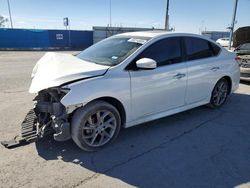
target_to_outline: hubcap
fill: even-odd
[[[216,106],[219,106],[225,102],[227,96],[228,90],[227,84],[224,82],[222,82],[218,84],[215,89],[213,93],[213,101]]]
[[[90,146],[95,147],[101,146],[107,143],[113,136],[116,129],[117,123],[115,117],[113,113],[107,110],[102,110],[94,113],[89,116],[87,121],[85,123],[82,131],[82,135],[84,142]]]

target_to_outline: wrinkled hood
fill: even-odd
[[[32,72],[32,82],[29,91],[31,93],[37,93],[42,90],[52,87],[59,86],[65,83],[76,80],[105,74],[105,73],[110,66],[100,65],[82,60],[70,54],[57,53],[53,52],[47,52],[37,63],[34,68]]]

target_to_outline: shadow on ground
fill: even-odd
[[[41,140],[36,143],[38,154],[43,158],[47,160],[61,160],[79,165],[96,173],[90,177],[83,177],[82,184],[96,178],[101,174],[116,178],[128,184],[140,187],[218,187],[232,187],[250,181],[250,125],[249,121],[250,99],[250,95],[237,94],[233,94],[223,108],[212,110],[206,107],[201,107],[194,109],[172,116],[131,128],[122,130],[120,135],[114,143],[107,147],[97,152],[89,153],[81,151],[72,141],[62,142],[55,142],[52,138],[48,138]]]

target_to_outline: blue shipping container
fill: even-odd
[[[84,49],[88,47],[93,44],[93,32],[91,31],[59,30],[44,30],[22,29],[0,29],[0,49],[4,49],[8,48],[15,49],[32,49],[36,48],[43,49]]]

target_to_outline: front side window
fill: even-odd
[[[113,66],[119,64],[140,47],[150,39],[148,38],[128,37],[112,37],[114,38],[109,38],[100,42],[97,43],[78,54],[77,57],[84,60],[98,64],[105,65]]]
[[[205,58],[211,57],[218,54],[219,50],[220,50],[218,46],[216,46],[208,41],[204,39],[192,37],[185,37],[185,44],[186,50],[187,60],[193,60]]]
[[[178,37],[173,37],[169,38],[163,39],[153,44],[143,51],[136,59],[136,61],[142,58],[149,58],[154,60],[157,62],[157,66],[161,66],[171,64],[178,63],[182,61],[182,58],[180,38]]]

